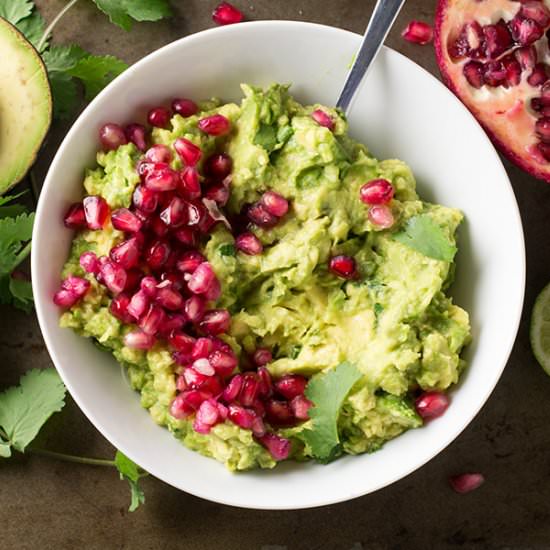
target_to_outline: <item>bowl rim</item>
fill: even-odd
[[[517,337],[523,310],[526,279],[526,256],[524,232],[518,204],[508,175],[496,150],[487,135],[472,114],[448,88],[435,76],[408,57],[387,46],[383,46],[386,55],[397,56],[405,63],[411,64],[447,94],[449,100],[456,103],[466,116],[474,120],[481,136],[490,146],[493,156],[492,162],[497,166],[507,184],[506,191],[513,207],[515,222],[519,228],[517,258],[521,287],[518,292],[515,318],[511,327],[511,334],[515,335],[505,347],[505,358],[499,368],[493,368],[493,376],[478,403],[455,429],[450,437],[441,442],[428,457],[417,459],[409,467],[378,483],[366,491],[356,487],[345,494],[335,495],[309,503],[265,505],[246,504],[221,495],[210,495],[198,490],[185,488],[171,480],[162,472],[155,472],[154,476],[168,484],[190,494],[213,502],[245,509],[282,510],[309,509],[349,501],[382,489],[408,476],[434,458],[453,442],[474,419],[485,404],[496,386],[508,361]],[[32,236],[33,242],[39,243],[38,227],[42,218],[46,216],[45,196],[54,183],[52,175],[62,161],[65,148],[95,105],[116,88],[120,86],[145,64],[160,58],[169,50],[178,48],[181,44],[201,40],[212,35],[230,35],[244,28],[280,27],[281,31],[288,27],[316,29],[323,32],[344,33],[360,40],[361,35],[345,29],[328,25],[303,21],[283,20],[260,20],[207,29],[185,36],[167,44],[138,60],[100,92],[79,115],[70,128],[58,148],[48,170],[37,205],[35,222]],[[54,347],[39,291],[35,293],[36,299],[35,306],[40,329],[51,360],[74,400],[90,422],[110,443],[137,463],[133,451],[126,449],[102,422],[96,419],[94,414],[82,401],[64,372],[59,357],[60,351]],[[37,258],[37,246],[33,246],[31,253],[31,266],[32,280],[37,281],[40,275]],[[351,103],[350,112],[354,111]]]

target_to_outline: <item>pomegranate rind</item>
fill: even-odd
[[[539,179],[550,183],[550,163],[543,163],[536,160],[528,150],[528,147],[536,144],[534,129],[536,118],[524,109],[525,100],[537,94],[534,88],[530,96],[524,98],[521,93],[525,88],[519,86],[515,94],[515,104],[511,103],[512,96],[508,94],[506,109],[497,108],[491,113],[482,108],[469,91],[470,87],[462,75],[462,65],[454,63],[449,54],[447,47],[447,40],[450,35],[452,27],[456,28],[461,26],[458,22],[454,26],[453,17],[457,14],[457,20],[464,22],[471,20],[476,9],[483,9],[485,13],[490,12],[491,6],[495,7],[501,0],[488,0],[482,4],[476,4],[471,0],[439,0],[436,10],[434,33],[434,43],[436,58],[443,81],[448,88],[459,98],[481,125],[495,146],[506,158],[526,172]],[[521,134],[516,128],[529,122],[532,127],[532,135],[533,139],[531,143],[525,143],[520,140]],[[498,123],[508,114],[517,120],[510,123],[505,123],[501,129]],[[517,143],[512,142],[512,138],[516,138]],[[509,4],[519,4],[515,2]]]

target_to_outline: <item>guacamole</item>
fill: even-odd
[[[315,378],[345,362],[353,364],[362,375],[345,398],[338,416],[338,431],[342,452],[353,454],[376,451],[386,441],[424,423],[414,406],[414,399],[421,391],[443,391],[457,382],[464,367],[460,352],[470,339],[469,315],[446,294],[454,273],[453,255],[439,256],[415,241],[427,233],[411,230],[420,222],[437,232],[437,239],[454,252],[456,231],[463,217],[460,211],[420,200],[410,168],[400,160],[376,160],[366,147],[348,136],[346,119],[341,112],[321,105],[303,106],[291,97],[287,86],[273,85],[265,90],[243,84],[244,97],[240,105],[212,100],[199,105],[199,113],[185,118],[175,113],[167,128],[152,128],[149,142],[170,147],[182,136],[201,148],[202,154],[198,167],[203,187],[209,184],[205,158],[222,151],[232,159],[228,203],[219,208],[219,221],[196,245],[212,267],[222,287],[212,306],[231,313],[231,327],[220,337],[240,360],[236,372],[250,370],[250,358],[258,348],[269,348],[272,357],[266,366],[274,381],[290,373]],[[225,464],[230,469],[271,468],[278,462],[252,432],[227,419],[217,422],[206,434],[193,429],[194,414],[178,419],[169,410],[178,392],[177,380],[182,371],[167,340],[160,337],[149,350],[125,346],[124,336],[137,327],[114,316],[109,308],[113,295],[78,263],[86,250],[107,258],[111,249],[125,237],[107,221],[102,230],[81,229],[76,235],[62,276],[76,275],[87,279],[91,286],[83,298],[61,315],[61,326],[71,328],[111,352],[127,371],[130,383],[157,424],[167,427],[184,445]],[[131,207],[134,190],[141,180],[136,167],[144,155],[132,142],[97,156],[97,166],[87,171],[83,184],[87,194],[103,197],[112,210]],[[268,189],[287,199],[290,210],[275,224],[247,226],[263,246],[260,254],[246,254],[235,245],[236,228],[247,205],[255,204]],[[368,207],[359,199],[363,184],[380,178],[390,182],[394,193],[389,205],[394,222],[384,229],[367,215]],[[302,433],[313,426],[311,419],[284,426],[269,426],[269,430],[291,442],[290,458],[303,461],[314,456]],[[218,136],[200,130],[199,120],[218,113],[231,123],[230,131]],[[354,259],[355,273],[352,277],[337,276],[328,264],[336,255]],[[332,125],[321,125],[312,114],[321,109]],[[175,152],[170,166],[182,171],[182,160]],[[410,228],[411,243],[402,237]]]

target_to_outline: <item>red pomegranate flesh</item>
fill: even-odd
[[[545,130],[550,127],[550,52],[549,47],[550,11],[541,0],[514,1],[510,0],[439,0],[436,17],[435,36],[436,57],[445,83],[463,102],[484,127],[497,147],[513,162],[536,177],[550,182],[550,136]]]

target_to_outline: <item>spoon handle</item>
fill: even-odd
[[[368,25],[358,53],[344,85],[336,106],[340,108],[346,113],[355,94],[360,84],[367,73],[371,64],[381,47],[386,37],[405,1],[406,0],[378,0]]]

